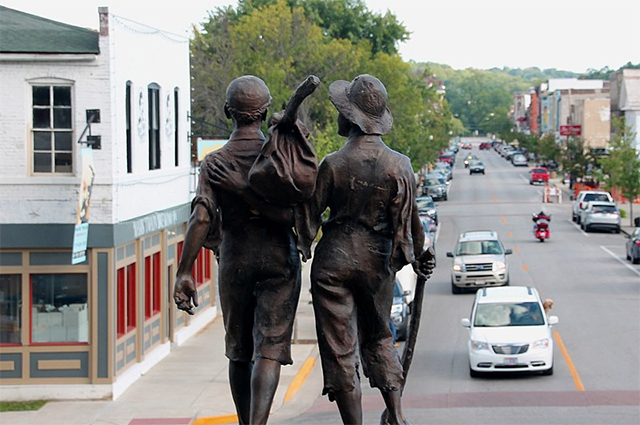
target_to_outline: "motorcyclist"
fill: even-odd
[[[533,216],[532,220],[535,222],[539,221],[540,220],[545,220],[550,221],[551,219],[550,215],[548,215],[542,210],[537,214],[533,214]]]
[[[548,215],[543,211],[545,210],[541,210],[538,214],[533,214],[532,216],[532,220],[534,223],[533,229],[534,233],[538,228],[539,222],[543,220],[545,220],[547,225],[548,227],[548,223],[551,219],[550,215]]]

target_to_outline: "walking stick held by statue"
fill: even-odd
[[[409,334],[402,355],[403,377],[403,386],[401,390],[403,392],[413,358],[418,335],[423,301],[424,297],[424,289],[426,285],[426,279],[418,276],[416,283],[415,293],[413,303],[413,307],[409,327]],[[385,408],[381,416],[380,425],[388,425],[388,412]],[[435,260],[435,253],[431,247],[428,248],[430,258]]]

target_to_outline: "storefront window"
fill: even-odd
[[[152,255],[145,257],[145,319],[148,319],[157,314],[160,313],[161,281],[160,271],[161,263],[160,253],[159,252]]]
[[[21,296],[21,275],[17,274],[2,274],[0,277],[0,344],[21,344],[20,334],[21,326],[20,320],[21,316],[22,297]]]
[[[87,274],[31,274],[31,330],[31,341],[35,343],[82,342],[88,342]]]
[[[136,263],[117,269],[117,336],[118,338],[135,329],[136,325]]]

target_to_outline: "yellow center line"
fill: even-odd
[[[507,235],[509,237],[513,237],[513,235],[512,231],[509,231]]]
[[[315,357],[308,357],[302,366],[300,370],[290,385],[285,395],[284,401],[286,402],[290,401],[293,397],[300,389],[304,383],[306,379],[312,370],[315,364]]]
[[[498,201],[497,197],[495,196],[497,195],[492,195],[492,202],[497,203]]]
[[[514,246],[513,251],[513,252],[517,253],[521,252],[519,250],[519,247],[518,246]]]
[[[527,266],[528,265],[522,264],[522,267],[523,271],[528,272],[529,270]]]
[[[566,362],[568,366],[575,385],[578,391],[585,391],[585,388],[567,350],[566,349],[559,334],[556,330],[553,334],[555,340],[561,351]]]
[[[207,417],[202,417],[197,419],[189,425],[216,425],[229,424],[233,424],[238,422],[238,418],[236,414],[230,414],[228,415],[223,415]]]
[[[500,218],[502,223],[505,224],[507,220],[505,216],[501,216]]]

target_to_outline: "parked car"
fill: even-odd
[[[516,149],[512,149],[512,150],[507,151],[504,156],[504,157],[507,161],[511,162],[513,156],[519,154],[523,154],[522,152]]]
[[[472,148],[472,144],[468,142],[462,144],[462,149],[471,150]]]
[[[456,294],[461,293],[463,289],[476,289],[481,287],[509,285],[509,271],[506,256],[513,253],[511,249],[505,249],[500,239],[495,231],[469,231],[460,234],[453,252],[447,252],[447,257],[453,258],[451,273],[451,281],[452,293]]]
[[[640,264],[640,227],[637,227],[631,235],[630,234],[626,243],[626,256],[628,260],[635,264]]]
[[[430,175],[426,175],[423,183],[423,187],[422,196],[431,196],[435,200],[442,200],[446,201],[448,198],[448,187],[445,179],[440,176]]]
[[[410,310],[408,301],[408,297],[412,292],[409,290],[404,290],[397,277],[394,281],[393,303],[391,310],[391,318],[393,321],[396,331],[396,339],[399,341],[405,341],[408,335],[410,315]]]
[[[423,227],[425,240],[424,239],[423,251],[430,247],[432,247],[435,251],[436,235],[437,229],[437,225],[431,217],[427,216],[422,216],[424,217],[420,217],[421,223]]]
[[[610,230],[614,231],[616,233],[620,233],[621,223],[621,214],[614,202],[589,201],[585,209],[580,212],[580,226],[586,233],[593,229]]]
[[[544,167],[535,167],[530,170],[529,175],[529,182],[531,186],[536,183],[540,183],[544,184],[549,182],[549,170]]]
[[[468,165],[469,173],[470,174],[480,173],[484,175],[485,173],[485,167],[482,161],[478,160],[470,160]]]
[[[502,146],[499,150],[500,155],[504,158],[506,158],[509,154],[510,153],[516,151],[516,148],[512,146],[508,145],[502,145]]]
[[[438,221],[438,213],[437,206],[433,200],[433,198],[429,196],[421,196],[416,198],[416,202],[418,207],[418,211],[420,216],[428,216],[432,218],[437,225]]]
[[[511,161],[514,166],[528,166],[528,161],[525,155],[521,153],[517,153],[511,156]]]
[[[541,163],[540,165],[550,170],[550,171],[554,171],[558,169],[558,163],[554,160],[549,160],[551,161],[546,161]]]
[[[579,192],[577,196],[572,205],[572,220],[578,224],[580,224],[581,219],[580,214],[581,210],[585,209],[588,202],[593,201],[613,202],[612,196],[607,192],[599,190],[588,190]]]
[[[425,177],[434,177],[441,181],[443,183],[447,185],[451,184],[450,183],[449,178],[448,180],[445,171],[439,170],[434,169],[427,173]]]
[[[538,291],[530,286],[515,286],[511,287],[483,288],[477,292],[472,308],[470,318],[462,318],[461,325],[469,330],[469,337],[467,347],[471,377],[477,377],[483,373],[528,372],[540,372],[544,375],[552,375],[554,362],[554,344],[551,327],[559,322],[557,316],[546,316]]]
[[[452,167],[455,163],[455,153],[453,152],[443,152],[439,157],[438,161],[441,162],[445,162],[451,165]]]
[[[450,181],[453,177],[453,170],[451,166],[447,163],[441,162],[439,162],[435,164],[433,169],[435,172],[439,172],[444,175],[447,180]]]

